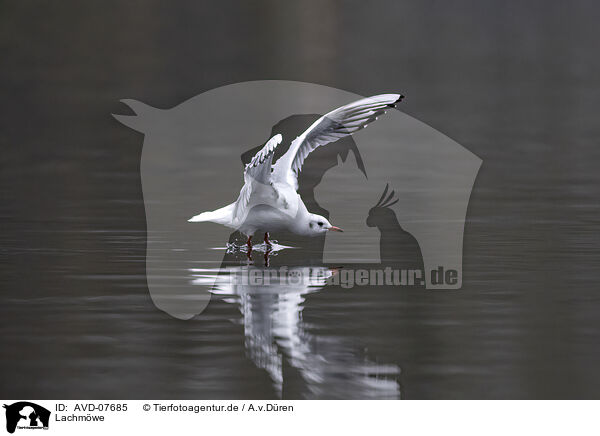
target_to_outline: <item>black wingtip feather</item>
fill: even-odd
[[[405,97],[404,95],[400,95],[398,99],[393,103],[388,105],[388,107],[395,108],[396,108],[396,105],[402,101]]]

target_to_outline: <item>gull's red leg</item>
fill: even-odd
[[[251,258],[252,247],[252,243],[251,242],[252,236],[249,236],[247,242],[247,248],[248,246],[247,254],[248,258]]]
[[[267,247],[271,247],[272,246],[270,241],[269,240],[269,235],[267,231],[265,234],[264,241],[267,246]]]
[[[264,256],[265,266],[265,267],[269,267],[269,259],[272,247],[272,246],[268,238],[268,233],[265,233],[265,240],[266,248]]]

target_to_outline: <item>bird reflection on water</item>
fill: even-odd
[[[307,398],[364,398],[400,398],[399,367],[394,364],[379,364],[360,355],[351,342],[344,342],[337,338],[315,334],[319,329],[303,321],[303,305],[306,295],[327,290],[327,280],[337,273],[335,269],[321,266],[297,266],[284,269],[258,267],[250,265],[213,269],[200,269],[190,270],[195,284],[204,285],[214,281],[213,294],[221,296],[225,301],[237,305],[243,317],[246,354],[257,367],[265,370],[271,379],[275,390],[280,397],[285,397],[286,377],[290,372],[285,367],[298,371],[302,397]]]

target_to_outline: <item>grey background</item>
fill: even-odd
[[[279,79],[313,82],[365,95],[399,90],[407,96],[403,111],[443,132],[483,159],[469,208],[464,244],[463,289],[440,294],[363,290],[311,294],[305,299],[303,314],[313,335],[348,344],[353,353],[400,366],[399,382],[403,398],[597,398],[600,386],[598,266],[599,124],[598,6],[593,2],[284,2],[54,2],[0,1],[0,116],[2,301],[0,311],[3,357],[0,370],[1,396],[15,398],[270,398],[277,396],[267,375],[247,358],[237,309],[226,302],[212,302],[200,318],[183,323],[157,311],[150,300],[144,275],[145,221],[139,171],[142,136],[119,125],[109,114],[126,110],[117,100],[128,96],[165,109],[216,86],[248,80]],[[282,394],[286,398],[306,398],[302,380],[289,368]]]

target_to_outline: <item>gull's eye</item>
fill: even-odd
[[[313,224],[311,221],[309,224],[310,229],[311,228],[313,228]]]
[[[318,222],[318,224],[321,228],[322,227],[324,223],[322,222]]]

